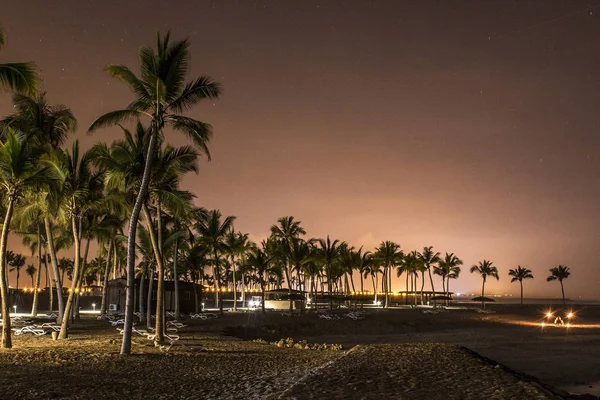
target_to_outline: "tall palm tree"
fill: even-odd
[[[284,270],[290,298],[290,311],[293,307],[292,292],[292,269],[294,266],[291,260],[291,254],[294,242],[307,232],[300,226],[301,221],[296,221],[293,216],[287,216],[278,219],[277,224],[271,225],[271,236],[278,240],[280,248],[280,255],[285,266]]]
[[[13,96],[13,103],[16,111],[0,121],[0,131],[5,132],[8,127],[18,131],[27,136],[29,145],[34,145],[47,155],[54,150],[56,151],[77,128],[77,121],[70,109],[62,105],[49,106],[43,93],[36,96],[29,96],[17,94]],[[52,222],[61,212],[55,191],[44,190],[33,193],[28,193],[26,204],[20,208],[18,216],[20,220],[21,230],[30,225],[35,226],[42,225],[41,229],[36,229],[41,237],[41,230],[46,230],[44,244],[48,249],[57,292],[62,294],[62,285],[59,275],[55,244],[52,232]],[[62,320],[64,305],[62,296],[58,296],[58,320]],[[34,317],[37,312],[37,297],[34,296]],[[41,249],[38,249],[38,260],[41,258]],[[50,298],[52,298],[53,289],[50,289]],[[38,273],[40,269],[38,262]]]
[[[499,280],[498,268],[494,266],[492,261],[486,260],[485,259],[476,265],[471,266],[470,272],[472,273],[476,272],[480,274],[482,278],[482,295],[481,293],[482,301],[482,307],[485,307],[485,301],[483,298],[485,295],[485,287],[486,281],[488,276],[495,278]]]
[[[218,307],[223,314],[223,307],[222,296],[219,295],[220,289],[221,274],[220,265],[221,256],[227,253],[226,237],[229,231],[233,229],[233,223],[236,217],[234,216],[228,216],[221,221],[222,215],[219,210],[214,210],[206,212],[206,210],[200,210],[195,225],[195,229],[201,236],[203,242],[210,250],[214,267],[215,303],[215,307]]]
[[[6,254],[8,235],[15,205],[18,201],[22,199],[26,191],[38,189],[53,182],[54,178],[45,167],[40,167],[37,162],[38,158],[37,152],[28,145],[26,136],[15,132],[9,128],[5,142],[0,144],[0,188],[6,208],[0,239],[0,294],[2,301],[2,348],[12,348],[8,295],[8,286],[6,270]]]
[[[8,266],[11,267],[8,272],[16,272],[16,288],[18,291],[19,287],[20,271],[26,264],[26,259],[24,255],[10,251],[8,251],[6,257]]]
[[[435,291],[432,273],[431,269],[434,265],[440,261],[440,252],[433,252],[433,246],[425,246],[422,253],[419,253],[419,255],[428,272],[432,291],[432,295],[435,295]],[[434,302],[435,304],[435,299]]]
[[[452,253],[446,253],[444,258],[439,260],[437,265],[434,270],[434,273],[442,277],[444,295],[448,296],[450,292],[449,289],[449,280],[457,278],[460,273],[460,267],[464,262]]]
[[[530,269],[524,268],[519,265],[516,269],[510,269],[508,275],[512,277],[511,282],[519,281],[520,285],[520,299],[521,307],[523,304],[523,279],[530,279],[534,278]]]
[[[564,291],[563,280],[568,278],[571,273],[569,267],[563,265],[559,265],[550,269],[551,275],[547,279],[548,282],[558,280],[560,283],[563,302],[565,306],[566,302]]]
[[[328,291],[330,302],[330,309],[333,309],[333,297],[332,291],[334,283],[336,279],[336,268],[338,265],[343,243],[338,240],[331,241],[329,235],[324,239],[318,239],[317,241],[320,258],[323,265],[325,274],[327,278]]]
[[[32,94],[37,90],[38,80],[35,63],[30,62],[23,63],[12,63],[0,64],[0,89],[5,89],[17,92],[22,92]],[[7,43],[6,35],[3,29],[0,26],[0,49],[4,48]]]
[[[33,264],[29,264],[26,269],[25,271],[27,275],[31,278],[31,286],[34,290],[36,293],[38,288],[37,288],[34,283],[34,277],[36,273],[37,269]]]
[[[265,304],[265,294],[266,284],[268,280],[268,277],[271,272],[273,268],[272,261],[272,257],[268,255],[264,248],[263,249],[256,247],[250,251],[248,255],[248,264],[254,268],[259,280],[261,290],[262,300],[262,309],[263,315],[266,311]]]
[[[384,283],[385,303],[384,308],[389,308],[389,292],[391,289],[391,270],[400,264],[402,259],[403,254],[400,249],[400,245],[391,241],[383,241],[376,250],[375,257],[379,259],[383,265]]]
[[[170,33],[162,37],[157,33],[157,49],[142,47],[139,53],[141,74],[139,78],[125,65],[110,65],[105,68],[108,73],[128,85],[137,98],[123,109],[107,113],[94,121],[88,130],[91,132],[103,127],[112,126],[133,119],[148,118],[150,122],[144,171],[135,203],[131,213],[127,253],[127,284],[125,324],[121,354],[129,354],[131,349],[131,331],[133,320],[136,229],[142,206],[146,199],[151,174],[151,170],[158,140],[166,127],[188,135],[199,149],[209,155],[208,145],[212,132],[211,125],[179,114],[189,109],[204,99],[217,99],[221,91],[220,85],[205,75],[185,85],[185,79],[190,59],[188,39],[170,44]]]

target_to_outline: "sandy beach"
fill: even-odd
[[[471,310],[453,310],[437,314],[426,314],[421,310],[366,310],[365,319],[355,321],[344,316],[349,310],[330,312],[341,319],[325,320],[314,313],[292,316],[272,312],[264,316],[259,313],[227,313],[221,317],[205,321],[189,320],[180,333],[181,342],[169,348],[156,348],[145,338],[136,336],[133,356],[124,358],[118,356],[120,336],[106,321],[85,319],[75,325],[69,340],[54,342],[48,337],[17,336],[14,349],[0,351],[0,398],[191,398],[218,399],[302,398],[507,399],[595,398],[572,396],[568,393],[599,393],[600,320],[599,309],[595,307],[578,308],[576,322],[569,329],[554,327],[541,328],[542,309],[538,306],[524,307],[495,306],[493,314],[481,314]],[[313,343],[343,344],[343,351],[283,348],[267,343],[288,337]]]

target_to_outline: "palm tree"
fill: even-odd
[[[561,265],[550,269],[551,275],[547,279],[548,282],[557,280],[560,282],[563,302],[564,306],[566,303],[564,291],[563,280],[568,278],[571,273],[569,267]]]
[[[34,277],[37,270],[37,269],[33,264],[29,264],[26,269],[25,271],[27,275],[31,278],[31,286],[37,293],[37,288],[34,283]]]
[[[400,245],[391,241],[386,241],[381,243],[379,247],[376,250],[375,257],[379,259],[383,265],[384,283],[385,303],[384,308],[389,308],[389,292],[391,289],[391,270],[400,264],[402,259],[403,254],[400,249]]]
[[[19,287],[20,271],[22,267],[26,265],[26,261],[25,257],[21,254],[12,252],[13,251],[8,251],[6,257],[6,263],[11,267],[8,272],[16,272],[16,288],[18,291]]]
[[[301,235],[305,235],[306,231],[300,226],[301,221],[295,221],[293,216],[288,216],[277,219],[277,224],[271,225],[271,236],[279,241],[281,253],[280,255],[285,266],[284,270],[290,298],[289,308],[291,312],[293,307],[292,292],[292,287],[291,283],[293,263],[291,260],[291,254],[295,241],[300,238]]]
[[[221,296],[219,295],[221,278],[220,263],[220,257],[227,252],[226,238],[229,231],[233,230],[233,223],[236,217],[231,215],[221,221],[222,213],[218,210],[214,210],[207,212],[203,209],[197,212],[198,217],[195,224],[195,229],[201,236],[203,243],[209,248],[213,258],[214,267],[215,303],[215,307],[218,307],[223,314],[223,304]]]
[[[508,275],[512,276],[511,283],[516,282],[514,281],[519,281],[520,285],[520,291],[521,307],[523,304],[523,279],[530,279],[534,278],[530,269],[524,268],[519,265],[516,269],[510,269]]]
[[[428,272],[431,286],[432,294],[434,297],[435,293],[434,283],[431,270],[432,266],[440,261],[440,252],[433,252],[433,246],[425,246],[422,253],[419,253],[419,257],[420,257]],[[435,299],[434,302],[435,304]]]
[[[17,130],[27,136],[28,140],[45,153],[58,149],[77,128],[77,121],[70,109],[62,105],[50,106],[45,99],[45,93],[37,96],[28,96],[17,94],[13,96],[13,102],[16,112],[0,120],[0,130],[5,131],[7,127]],[[26,204],[20,208],[18,215],[21,227],[35,226],[38,233],[38,242],[41,242],[41,231],[45,229],[45,237],[44,244],[48,249],[57,290],[58,293],[62,293],[62,285],[59,275],[54,238],[52,232],[51,220],[61,213],[55,192],[45,191],[28,193]],[[62,296],[58,296],[58,320],[62,320],[64,306]],[[33,316],[37,315],[37,297],[34,296]],[[40,269],[41,250],[38,245],[38,274]],[[52,289],[50,289],[50,298],[52,298]]]
[[[328,288],[328,292],[330,300],[330,309],[333,309],[333,302],[332,291],[334,283],[336,279],[336,271],[341,253],[343,243],[338,240],[331,241],[329,235],[324,239],[317,239],[319,257],[322,262],[327,280]]]
[[[0,188],[6,208],[0,240],[0,295],[2,299],[2,348],[12,348],[10,332],[11,330],[9,314],[8,287],[6,268],[6,252],[8,235],[15,205],[22,198],[27,190],[35,190],[54,181],[47,168],[40,168],[37,162],[37,153],[28,144],[26,136],[22,134],[16,133],[9,128],[5,143],[0,143]]]
[[[254,268],[259,280],[261,290],[262,298],[262,309],[263,315],[266,311],[265,304],[265,290],[268,277],[273,268],[272,261],[272,257],[268,255],[266,250],[256,247],[250,251],[248,255],[248,264]]]
[[[499,276],[497,267],[493,266],[492,261],[487,260],[483,260],[476,265],[473,265],[470,270],[471,273],[478,272],[482,277],[482,295],[481,293],[482,301],[482,307],[485,307],[485,301],[484,297],[485,293],[485,285],[488,275],[499,280]]]
[[[36,67],[34,63],[28,62],[23,63],[12,63],[0,64],[0,89],[6,89],[18,92],[24,92],[32,94],[37,90],[38,78],[35,71]],[[6,36],[4,31],[0,26],[0,49],[4,48],[7,43]]]
[[[447,253],[446,251],[445,257],[439,260],[438,265],[434,268],[434,273],[442,277],[444,295],[448,296],[450,292],[449,289],[449,281],[451,278],[456,279],[460,273],[461,269],[460,267],[464,262],[452,253]]]
[[[217,99],[221,91],[220,85],[209,77],[203,76],[187,84],[184,83],[189,63],[189,43],[187,39],[171,44],[169,32],[163,37],[157,34],[157,51],[149,47],[142,47],[139,53],[141,74],[139,78],[125,65],[108,65],[105,70],[112,76],[119,79],[129,86],[137,98],[125,108],[107,113],[94,121],[88,130],[91,132],[103,127],[112,126],[133,119],[148,118],[150,122],[144,171],[135,203],[130,217],[127,253],[127,286],[124,333],[121,354],[129,354],[131,349],[131,330],[133,322],[136,229],[142,206],[146,199],[157,142],[165,127],[181,132],[190,137],[199,149],[209,155],[208,145],[212,132],[211,125],[179,114],[191,108],[203,99]]]

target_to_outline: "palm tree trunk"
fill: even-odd
[[[194,298],[194,303],[195,313],[199,313],[199,303],[197,289],[196,285],[196,281],[194,278],[192,281],[193,286]]]
[[[140,318],[140,323],[145,323],[146,319],[145,317],[144,304],[144,292],[145,276],[145,272],[143,269],[140,275],[140,281],[138,297],[139,313],[140,313],[139,320]]]
[[[561,289],[563,302],[563,305],[567,304],[566,303],[564,291],[564,288],[562,280],[560,280]]]
[[[41,230],[41,226],[38,222],[37,235],[37,269],[35,281],[35,285],[31,284],[34,288],[34,294],[32,308],[32,317],[37,317],[38,309],[39,293],[39,289],[41,277],[42,261],[41,257],[42,255]]]
[[[110,272],[111,260],[113,254],[114,242],[114,237],[110,241],[105,267],[105,271],[103,284],[101,304],[100,311],[100,315],[103,316],[107,314],[107,299],[108,291],[107,293]]]
[[[154,273],[154,268],[155,267],[151,266],[150,271],[149,283],[149,287],[147,297],[147,314],[146,318],[147,328],[150,329],[152,325],[151,319],[152,311],[152,295],[153,291]]]
[[[520,295],[521,299],[521,306],[523,306],[523,284],[521,279],[520,282],[520,291],[521,297]]]
[[[7,242],[10,224],[12,218],[14,203],[14,196],[9,195],[9,201],[4,220],[3,221],[2,233],[0,239],[0,292],[2,308],[2,348],[12,348],[11,335],[11,325],[9,305],[9,297],[8,284],[6,274],[6,256]]]
[[[140,187],[132,212],[129,225],[127,256],[127,286],[125,312],[125,321],[123,333],[123,340],[120,354],[129,354],[131,350],[131,338],[133,323],[133,314],[135,271],[136,233],[139,217],[142,206],[145,202],[150,180],[152,161],[154,157],[156,139],[157,141],[158,130],[156,126],[152,126],[143,175]]]
[[[64,313],[64,301],[63,294],[62,283],[58,267],[58,263],[54,243],[54,241],[49,218],[45,217],[44,221],[47,238],[47,243],[48,251],[50,254],[52,268],[54,275],[55,283],[57,290],[58,316],[57,321],[61,321],[63,317]]]
[[[178,239],[176,239],[174,244],[173,257],[173,268],[174,290],[174,299],[175,303],[174,307],[175,319],[180,320],[181,318],[180,303],[178,279],[177,267],[178,259]]]
[[[265,286],[264,273],[263,276],[259,279],[261,279],[260,285],[261,283],[262,302],[261,300],[262,309],[262,313],[265,314],[266,314],[265,301]]]
[[[72,304],[73,304],[73,300],[78,283],[78,278],[80,271],[80,243],[79,228],[75,216],[71,216],[71,220],[73,233],[75,253],[74,256],[74,265],[73,278],[69,295],[66,303],[58,339],[66,339],[68,336],[68,322]]]
[[[432,296],[435,296],[435,291],[433,279],[432,275],[431,268],[432,267],[428,266],[428,273],[429,275],[432,292]],[[436,304],[436,300],[434,300],[434,305]]]
[[[425,280],[424,271],[422,271],[421,280],[422,278],[420,293],[421,291],[420,295],[421,301],[421,305],[424,305],[424,288]]]
[[[293,309],[292,291],[292,286],[290,278],[291,273],[289,264],[288,266],[287,264],[284,269],[286,281],[288,285],[289,303],[289,311],[292,311]]]
[[[482,290],[482,308],[485,308],[485,302],[483,296],[484,298],[484,291],[486,280],[485,276],[483,277]]]
[[[215,305],[218,306],[221,315],[225,314],[224,313],[223,310],[223,300],[221,295],[220,294],[220,268],[217,250],[215,247],[214,251],[215,263],[215,274],[214,279],[216,287],[215,298]]]
[[[378,304],[377,303],[377,283],[376,274],[374,275],[372,275],[372,280],[374,295],[374,305]]]
[[[237,312],[237,287],[236,270],[236,266],[234,261],[234,257],[232,255],[232,268],[233,276],[232,274],[233,284],[233,310]]]
[[[164,288],[164,274],[165,276],[164,260],[162,254],[163,241],[162,234],[163,227],[162,224],[162,211],[160,202],[157,202],[157,233],[158,245],[156,246],[158,251],[155,255],[157,256],[157,287],[156,320],[155,330],[156,334],[155,339],[155,343],[164,343],[165,319]]]

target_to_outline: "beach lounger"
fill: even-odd
[[[124,319],[118,319],[120,320],[110,321],[110,322],[112,326],[123,325],[124,325]]]
[[[186,327],[187,325],[180,322],[174,321],[168,321],[166,324],[167,327],[174,327],[180,329]]]
[[[28,333],[31,333],[37,336],[45,335],[47,332],[46,330],[38,328],[32,325],[28,325],[21,328],[13,328],[13,331],[15,335],[20,335]]]

